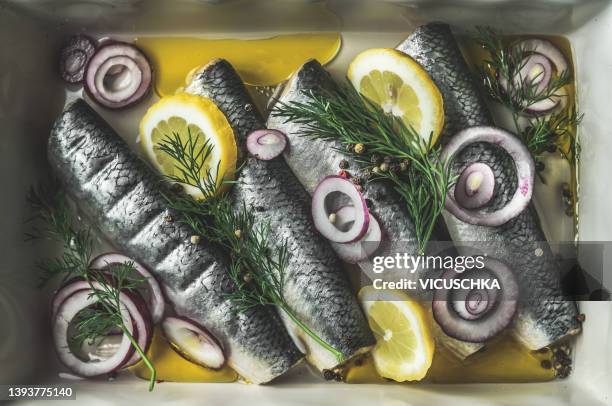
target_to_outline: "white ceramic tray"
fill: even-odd
[[[579,168],[580,175],[579,238],[583,241],[612,241],[609,180],[612,169],[612,131],[609,125],[612,66],[612,8],[607,1],[585,0],[485,0],[323,1],[275,0],[251,1],[87,0],[0,0],[0,200],[0,380],[0,384],[56,378],[58,370],[47,338],[47,296],[31,288],[36,258],[45,254],[23,242],[27,212],[23,197],[30,185],[46,174],[45,147],[50,125],[66,100],[64,86],[56,77],[56,54],[61,39],[68,33],[83,31],[132,37],[138,34],[199,34],[211,36],[255,37],[284,32],[301,32],[319,30],[342,31],[344,44],[340,55],[329,67],[334,75],[343,77],[348,61],[361,50],[371,47],[392,47],[401,41],[418,23],[443,19],[460,32],[479,24],[495,26],[507,33],[550,33],[568,36],[572,44],[576,65],[579,107],[586,114],[580,128],[582,153]],[[76,383],[78,404],[202,404],[287,405],[291,404],[472,405],[612,405],[612,303],[580,302],[581,311],[588,316],[576,346],[574,372],[568,380],[534,384],[408,385],[349,385],[324,382],[303,367],[267,386],[232,384],[161,384],[149,395],[143,382],[125,374],[115,382],[91,381]],[[137,118],[144,112],[145,105],[130,110],[129,117],[103,112],[112,125],[131,142],[135,139]],[[543,216],[548,238],[569,239],[571,227],[554,211]],[[604,252],[605,285],[612,286],[612,253]],[[581,258],[583,267],[595,262],[593,258]],[[546,191],[539,193],[538,199],[546,199]]]

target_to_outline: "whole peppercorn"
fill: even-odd
[[[385,156],[383,160],[384,162],[385,163],[390,164],[393,160],[394,159],[390,156]]]
[[[579,321],[581,323],[585,321],[586,319],[586,318],[585,314],[581,313],[576,316],[577,321]]]
[[[563,183],[562,186],[562,195],[565,197],[571,197],[571,191],[570,187],[568,183]]]
[[[201,238],[199,235],[192,235],[190,238],[190,240],[191,244],[196,245],[200,242]]]
[[[245,273],[243,277],[244,282],[248,284],[251,283],[251,282],[253,279],[252,275],[249,273]]]
[[[376,154],[372,154],[370,161],[374,164],[378,165],[381,161],[381,160],[380,156]]]
[[[349,152],[354,150],[355,145],[354,144],[350,144],[350,143],[346,145],[347,152],[348,150]]]
[[[344,169],[348,168],[349,164],[349,162],[347,160],[343,159],[339,162],[339,167],[340,169]]]
[[[362,154],[365,150],[365,146],[363,144],[359,143],[360,144],[356,144],[354,148],[354,152],[357,154]]]
[[[405,171],[409,168],[409,161],[405,160],[402,160],[399,165],[400,171],[404,172]]]
[[[383,162],[379,167],[379,168],[381,172],[385,172],[389,170],[389,164],[385,162]]]
[[[360,185],[355,185],[355,187],[358,192],[362,192],[363,191],[363,187]]]
[[[325,380],[329,381],[334,380],[335,376],[335,374],[332,370],[326,369],[323,372],[323,376]]]
[[[240,238],[241,236],[241,231],[240,229],[236,229],[234,232],[234,235],[237,237],[235,238]]]
[[[362,178],[359,176],[355,176],[351,178],[351,182],[356,185],[360,185],[362,182]]]

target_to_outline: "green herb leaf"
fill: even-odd
[[[35,213],[32,220],[36,222],[32,232],[26,235],[27,239],[44,239],[54,241],[62,245],[62,255],[40,262],[39,267],[43,272],[42,285],[54,278],[61,277],[65,280],[72,277],[80,277],[87,281],[91,291],[90,296],[95,298],[97,304],[81,311],[75,321],[76,333],[70,339],[72,345],[80,346],[85,342],[92,343],[116,329],[121,330],[128,338],[151,372],[149,390],[154,389],[156,373],[154,366],[126,327],[121,312],[122,307],[121,292],[134,291],[144,283],[144,279],[137,275],[133,262],[118,264],[109,269],[108,274],[88,269],[94,244],[90,228],[77,228],[73,223],[74,214],[58,189],[40,186],[32,189],[26,198]]]
[[[304,94],[309,98],[304,102],[280,103],[271,114],[284,118],[288,122],[302,125],[303,136],[318,139],[338,141],[344,146],[339,151],[350,154],[368,172],[375,173],[370,181],[384,179],[390,181],[406,203],[407,211],[414,225],[419,252],[424,252],[438,218],[444,207],[447,193],[455,180],[440,157],[440,148],[428,144],[412,127],[407,127],[400,118],[387,114],[377,105],[359,94],[348,81],[334,90],[322,90],[319,94],[311,91]],[[376,157],[389,157],[392,163],[385,171],[372,164]],[[348,146],[363,144],[365,152],[358,153]],[[406,171],[396,170],[401,163],[406,165]]]
[[[244,203],[236,209],[227,194],[221,191],[221,187],[229,182],[220,181],[207,170],[202,178],[202,162],[212,153],[213,147],[207,140],[203,142],[194,138],[188,130],[188,140],[183,141],[178,134],[166,135],[158,147],[175,160],[175,167],[180,175],[166,176],[169,181],[197,188],[205,198],[196,201],[188,195],[164,195],[170,206],[180,214],[180,221],[190,226],[194,233],[227,248],[231,255],[231,263],[228,274],[236,288],[226,296],[234,303],[237,312],[244,312],[259,305],[273,305],[281,309],[305,332],[321,345],[336,356],[339,361],[343,360],[342,354],[319,337],[302,322],[288,305],[283,295],[286,270],[289,256],[286,239],[275,249],[271,249],[269,223],[257,225],[253,214]]]

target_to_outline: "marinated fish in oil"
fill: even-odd
[[[576,304],[563,295],[560,284],[560,269],[541,228],[537,214],[531,205],[520,214],[503,225],[497,227],[477,226],[463,222],[449,213],[445,214],[446,225],[453,240],[470,243],[486,250],[513,267],[518,278],[521,291],[521,301],[513,329],[517,338],[530,349],[540,349],[581,331]],[[442,23],[432,23],[417,28],[397,49],[411,56],[425,68],[443,94],[446,120],[442,143],[464,128],[479,125],[493,125],[493,120],[463,57],[449,26]],[[514,193],[517,184],[514,166],[510,157],[499,149],[487,143],[472,143],[456,156],[453,163],[454,168],[459,170],[474,162],[483,162],[495,171],[496,186],[491,205],[502,207]]]
[[[67,107],[54,124],[48,144],[48,152],[50,163],[70,196],[77,202],[80,209],[114,246],[148,267],[163,285],[167,297],[174,305],[176,312],[200,323],[216,335],[224,345],[229,365],[248,381],[255,383],[265,383],[284,373],[301,360],[302,356],[289,337],[277,315],[268,308],[256,307],[239,314],[225,294],[235,289],[228,275],[228,260],[219,248],[203,241],[198,244],[190,243],[190,228],[178,221],[177,214],[168,208],[162,193],[168,193],[161,181],[149,166],[134,154],[114,130],[92,109],[80,99]]]
[[[245,160],[231,193],[234,203],[239,206],[243,204],[254,212],[258,224],[269,223],[273,240],[278,248],[284,241],[288,244],[289,258],[285,273],[284,298],[300,320],[316,333],[320,338],[340,352],[347,359],[366,351],[374,344],[374,338],[363,315],[344,272],[342,264],[331,248],[330,244],[316,231],[311,220],[310,197],[281,157],[266,161],[246,156],[246,138],[252,131],[265,128],[265,123],[249,95],[241,79],[232,66],[226,60],[216,60],[197,71],[185,91],[210,98],[226,116],[235,133],[239,147]],[[293,335],[306,346],[306,359],[321,370],[336,367],[340,362],[334,355],[296,327],[286,315],[282,314]]]

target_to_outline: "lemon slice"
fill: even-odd
[[[348,70],[348,77],[354,87],[364,96],[380,106],[385,112],[400,118],[407,126],[411,126],[428,144],[431,138],[431,146],[436,142],[442,130],[444,123],[443,101],[441,93],[425,70],[415,61],[407,55],[394,49],[380,48],[366,50],[359,54],[351,63]]]
[[[224,115],[210,99],[185,93],[180,93],[174,95],[163,97],[149,109],[140,122],[140,140],[144,153],[153,165],[164,175],[181,177],[181,173],[177,166],[177,161],[165,152],[161,150],[159,146],[166,138],[178,135],[184,145],[188,143],[190,134],[197,149],[203,147],[207,140],[212,146],[212,151],[206,159],[203,154],[199,156],[201,166],[200,178],[205,179],[208,173],[220,183],[224,179],[231,179],[236,168],[237,148],[233,131]],[[203,198],[202,193],[195,187],[188,185],[183,185],[186,192],[195,198]]]
[[[369,286],[361,289],[359,297],[370,326],[375,336],[377,343],[372,352],[375,368],[381,376],[400,382],[421,380],[426,374],[432,363],[434,351],[434,340],[427,319],[426,312],[420,304],[410,299],[405,293],[398,291],[381,291]]]

